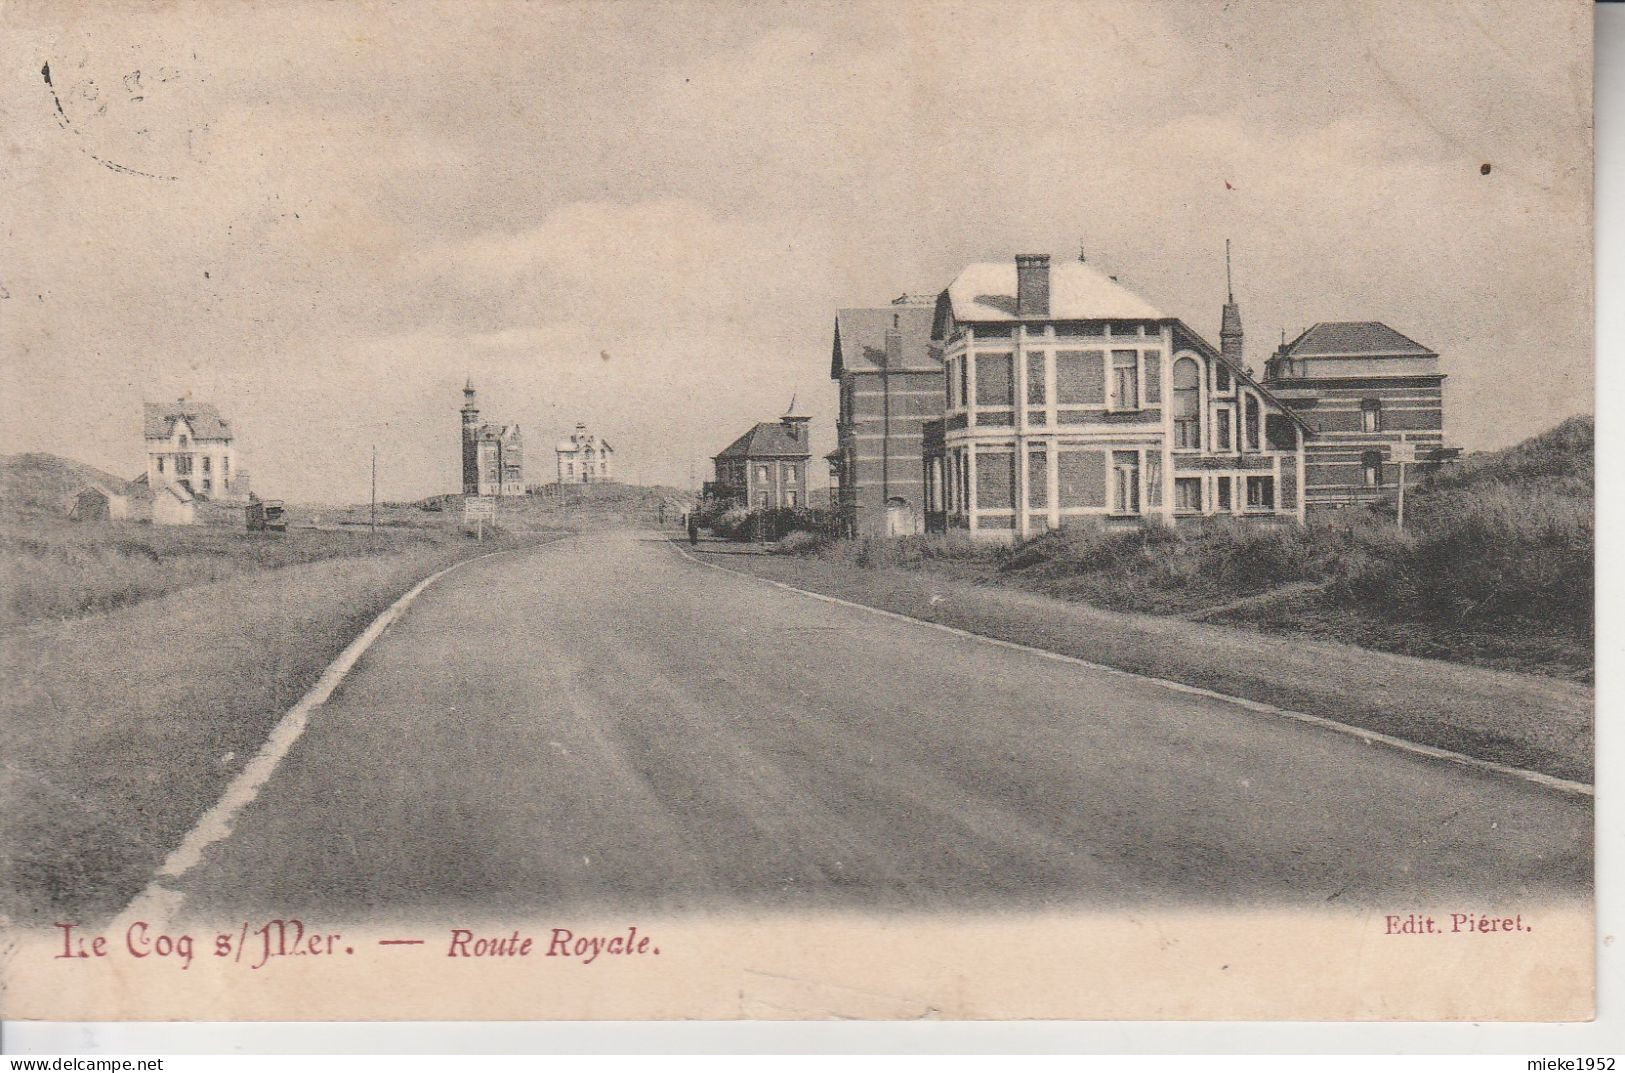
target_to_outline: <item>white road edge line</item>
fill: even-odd
[[[517,548],[507,548],[463,559],[420,580],[379,615],[329,664],[315,684],[282,716],[256,754],[229,783],[219,800],[202,816],[137,897],[115,918],[114,927],[121,930],[137,920],[153,924],[171,918],[184,899],[184,892],[174,885],[201,861],[205,849],[231,834],[233,822],[240,810],[255,799],[276,768],[302,734],[312,713],[324,704],[370,646],[433,582],[467,565],[497,556],[541,547],[558,540]]]
[[[1149,683],[1177,692],[1214,699],[1255,712],[1282,717],[1361,739],[1368,744],[1378,744],[1413,754],[1492,772],[1566,793],[1591,798],[1595,793],[1592,785],[1482,759],[1384,734],[1319,716],[1114,667],[835,597],[697,558],[669,536],[665,540],[681,556],[697,564],[830,603],[934,629],[954,635],[1107,674]]]

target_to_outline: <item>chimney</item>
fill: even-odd
[[[900,327],[900,315],[894,312],[892,326],[886,331],[884,344],[885,348],[884,367],[888,369],[900,367],[902,363],[902,333]]]
[[[1048,254],[1022,254],[1015,257],[1017,272],[1017,303],[1016,316],[1023,318],[1047,318],[1050,314],[1050,258]]]

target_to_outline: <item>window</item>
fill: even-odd
[[[1014,484],[1014,470],[1015,456],[1013,452],[984,452],[976,455],[976,501],[978,510],[1011,510],[1015,507]]]
[[[786,505],[791,508],[797,507],[797,492],[792,490],[786,493]]]
[[[1160,405],[1161,400],[1161,352],[1156,350],[1143,351],[1144,401],[1146,406]]]
[[[1198,477],[1176,477],[1175,482],[1175,510],[1181,513],[1200,513],[1202,509],[1202,479]]]
[[[1233,510],[1232,497],[1232,477],[1222,476],[1217,479],[1217,507],[1222,511],[1229,511]]]
[[[1380,488],[1383,483],[1382,465],[1383,457],[1380,451],[1368,451],[1361,454],[1363,485],[1368,488]]]
[[[221,472],[223,480],[230,480],[230,457],[222,457],[221,462]]]
[[[1173,401],[1174,445],[1176,449],[1196,449],[1200,447],[1200,370],[1196,360],[1187,357],[1177,360],[1173,370]]]
[[[1259,403],[1257,397],[1249,394],[1245,399],[1245,426],[1247,449],[1252,450],[1260,450],[1260,432]]]
[[[1047,362],[1045,352],[1028,352],[1026,356],[1026,401],[1029,406],[1043,406],[1046,402],[1046,370]]]
[[[161,474],[165,472],[165,459],[161,456],[156,459],[157,472]]]
[[[975,405],[980,408],[1010,408],[1013,404],[1013,356],[1008,353],[984,353],[976,355]]]
[[[1114,513],[1127,515],[1140,513],[1139,452],[1129,451],[1113,451],[1113,462],[1112,509]]]
[[[1113,350],[1112,355],[1112,408],[1122,410],[1139,409],[1139,378],[1138,374],[1139,354],[1137,350]]]
[[[1056,456],[1058,506],[1062,508],[1097,508],[1105,506],[1106,466],[1104,452],[1096,450],[1060,450]]]
[[[1274,478],[1270,476],[1248,476],[1247,481],[1247,505],[1249,510],[1263,510],[1274,509]]]
[[[1162,457],[1160,453],[1148,452],[1145,458],[1145,489],[1147,505],[1152,508],[1162,507],[1163,489]]]
[[[1376,399],[1364,399],[1361,404],[1361,432],[1373,433],[1382,431],[1381,408],[1381,401]]]
[[[1233,410],[1226,406],[1216,409],[1215,414],[1215,450],[1222,451],[1233,451]]]
[[[212,479],[205,477],[202,481],[202,492],[207,495],[212,493]]]
[[[956,367],[957,363],[956,359],[951,359],[946,363],[945,390],[946,409],[951,410],[955,409],[957,405],[955,388],[957,381]],[[844,412],[848,414],[852,412],[850,407],[846,407]]]
[[[1048,504],[1048,455],[1042,451],[1034,451],[1028,455],[1028,507],[1033,508],[1046,508]]]
[[[175,456],[175,471],[177,475],[184,476],[189,476],[193,473],[192,460],[192,456],[187,454],[183,454]]]
[[[763,509],[769,509],[771,506],[770,495],[766,492],[760,493],[760,507]]]
[[[572,476],[574,475],[574,462],[566,462],[566,471],[567,475]]]
[[[960,357],[958,364],[958,382],[959,406],[963,408],[969,405],[968,377],[969,355]]]
[[[179,444],[182,448],[189,446],[189,436],[183,433],[179,437]]]
[[[204,474],[212,474],[212,456],[204,456],[202,459],[202,470]]]
[[[757,480],[760,482],[766,482],[770,480],[770,471],[768,465],[760,465],[757,469]]]
[[[1058,405],[1100,405],[1104,404],[1103,351],[1057,351],[1056,356],[1056,401]]]
[[[1233,388],[1229,369],[1222,361],[1214,362],[1215,390],[1220,393],[1228,393]]]

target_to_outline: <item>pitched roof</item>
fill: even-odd
[[[1367,355],[1395,355],[1436,356],[1434,352],[1380,322],[1321,322],[1315,324],[1286,346],[1285,353],[1290,357]]]
[[[931,333],[935,310],[933,306],[909,303],[875,308],[841,309],[836,315],[831,372],[831,377],[837,379],[846,372],[880,371],[884,364],[887,332],[895,325],[901,332],[901,362],[892,370],[938,371],[941,364],[932,358],[930,350]]]
[[[737,439],[715,457],[719,459],[728,458],[811,458],[808,432],[804,426],[800,436],[792,436],[783,422],[761,422]]]
[[[1161,320],[1164,314],[1093,265],[1076,261],[1064,261],[1050,264],[1050,313],[1045,319],[1060,320],[1121,319],[1140,320]],[[999,262],[974,263],[965,267],[946,290],[954,318],[960,321],[1010,321],[1016,318],[1017,270],[1014,260]]]
[[[169,403],[144,403],[144,437],[149,439],[166,438],[171,434],[174,419],[184,417],[191,427],[194,438],[206,440],[229,440],[233,436],[228,422],[222,418],[212,404],[184,399]]]

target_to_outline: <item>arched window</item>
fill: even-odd
[[[1185,357],[1175,361],[1172,374],[1174,445],[1175,449],[1195,449],[1200,447],[1200,368],[1193,358]]]
[[[1361,432],[1371,433],[1380,432],[1382,428],[1381,400],[1372,398],[1361,400]]]

